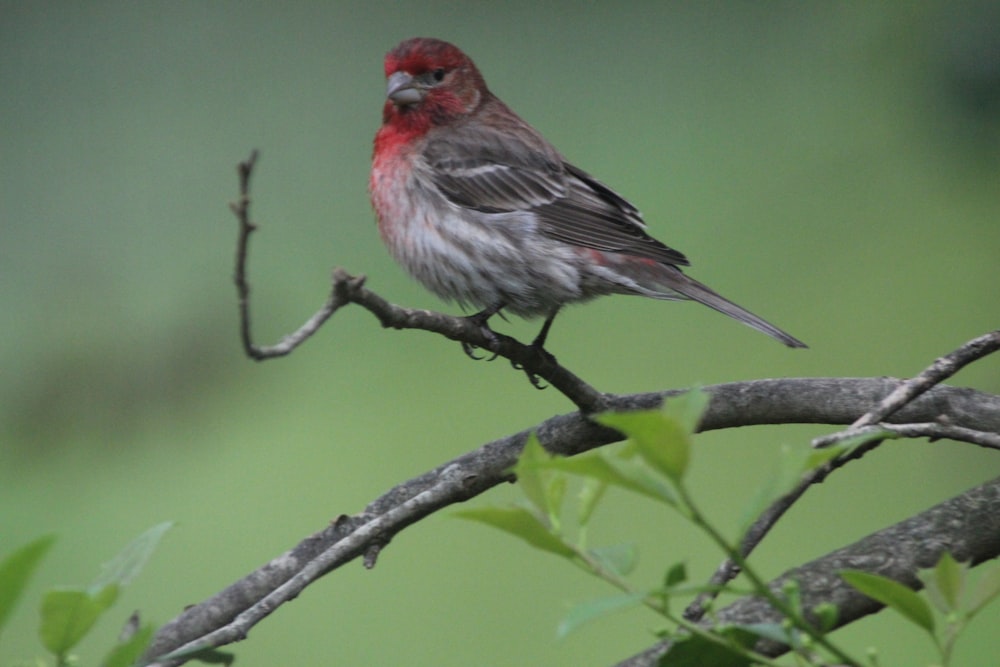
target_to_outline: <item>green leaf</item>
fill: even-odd
[[[668,399],[664,402],[663,411],[665,415],[677,421],[683,430],[688,433],[695,433],[698,426],[711,400],[711,394],[698,387]]]
[[[800,449],[783,446],[775,468],[765,478],[764,482],[757,490],[748,502],[744,503],[739,515],[739,535],[744,535],[763,512],[778,499],[791,491],[801,478],[805,465],[804,457],[810,454]],[[818,450],[822,453],[827,450]]]
[[[835,628],[839,614],[837,606],[829,602],[822,602],[813,607],[813,613],[819,622],[819,629],[824,633],[829,632]]]
[[[533,464],[539,466],[589,478],[626,489],[672,506],[676,505],[676,499],[672,491],[644,465],[635,461],[606,458],[597,452],[566,458],[554,458],[544,463]]]
[[[545,486],[544,490],[549,509],[548,518],[554,532],[557,534],[561,533],[561,512],[568,482],[568,477],[564,474],[551,475]]]
[[[978,578],[977,583],[971,593],[967,613],[970,619],[992,601],[1000,595],[1000,566],[993,562]]]
[[[488,507],[466,509],[455,512],[454,516],[486,524],[521,538],[536,548],[573,560],[578,555],[573,548],[559,537],[553,534],[546,525],[527,509],[519,507],[507,508]]]
[[[142,654],[152,639],[155,629],[152,624],[148,623],[139,628],[126,640],[118,644],[110,651],[102,664],[102,667],[131,667]]]
[[[801,615],[802,611],[801,598],[801,589],[798,581],[790,578],[783,581],[781,585],[782,595],[790,608],[796,613]]]
[[[847,447],[842,445],[832,447],[817,449],[782,446],[776,468],[766,476],[766,480],[758,489],[749,502],[745,503],[740,512],[738,526],[740,535],[744,535],[758,517],[777,500],[793,490],[806,473],[810,472],[846,451]]]
[[[557,628],[557,636],[562,639],[585,623],[621,610],[639,606],[645,598],[647,594],[637,592],[598,599],[575,606],[560,623]]]
[[[857,570],[845,570],[839,574],[845,581],[862,593],[875,600],[895,610],[909,620],[930,633],[934,632],[935,622],[930,607],[924,599],[911,589],[891,579],[879,575]]]
[[[673,642],[666,654],[661,657],[658,663],[659,667],[748,667],[754,663],[733,647],[715,642],[698,635],[693,635]],[[755,643],[757,637],[743,629],[734,627],[716,629],[716,634],[738,646],[749,648]]]
[[[682,562],[678,562],[670,566],[667,570],[664,577],[664,587],[669,589],[682,584],[687,581],[686,563]]]
[[[620,430],[636,444],[640,455],[646,463],[675,483],[681,481],[689,464],[691,443],[690,432],[684,429],[678,420],[665,414],[662,410],[608,413],[597,415],[593,418],[601,424]]]
[[[930,596],[939,598],[939,602],[943,607],[945,613],[957,610],[961,602],[967,568],[956,561],[949,552],[945,551],[941,556],[936,565],[926,578],[925,583]]]
[[[536,435],[532,432],[528,437],[524,447],[513,470],[516,476],[520,487],[530,502],[544,515],[548,516],[553,513],[545,487],[546,486],[541,467],[536,464],[548,461],[553,458],[541,445]]]
[[[840,443],[834,446],[826,447],[819,449],[809,449],[804,464],[802,472],[809,472],[818,468],[839,456],[848,450],[850,446]]]
[[[73,588],[54,589],[44,595],[41,607],[41,620],[39,634],[44,647],[62,660],[69,651],[87,634],[101,614],[112,604],[117,596],[118,586],[111,584],[98,591],[90,591]]]
[[[30,578],[55,540],[55,536],[48,535],[39,538],[19,548],[5,558],[0,564],[0,630],[5,625],[6,621],[23,592]]]
[[[876,440],[891,439],[900,439],[900,435],[890,430],[882,428],[874,428],[857,435],[846,438],[838,443],[838,446],[848,449],[852,449]]]
[[[587,526],[600,500],[603,496],[608,486],[606,482],[591,478],[584,480],[578,496],[579,501],[578,518],[578,522],[581,527]]]
[[[91,586],[91,590],[100,590],[105,588],[110,584],[125,586],[141,571],[163,536],[173,526],[173,522],[164,522],[150,528],[132,541],[110,561],[103,566],[101,573]]]
[[[623,543],[590,549],[588,552],[604,569],[622,577],[626,576],[634,570],[638,560],[638,551],[636,545],[632,543]]]
[[[793,647],[800,643],[795,634],[792,630],[781,623],[755,623],[751,624],[740,624],[738,627],[760,638],[787,645]]]

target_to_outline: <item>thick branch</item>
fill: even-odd
[[[363,555],[372,559],[399,531],[439,509],[468,499],[512,478],[508,472],[522,448],[527,430],[487,444],[389,491],[356,516],[343,518],[203,603],[193,606],[160,629],[147,655],[157,656],[194,642],[199,644],[214,632],[210,645],[216,646],[243,638],[252,625],[300,592],[317,577]],[[819,378],[764,380],[707,387],[713,398],[699,428],[703,431],[759,424],[804,423],[849,424],[900,385],[900,381],[886,378],[858,379]],[[1000,397],[973,390],[940,386],[929,391],[890,417],[899,423],[932,422],[947,414],[953,425],[984,432],[1000,432]],[[621,439],[617,432],[597,425],[577,412],[550,418],[534,429],[542,443],[552,452],[571,456]],[[650,408],[677,391],[609,397],[610,409]]]

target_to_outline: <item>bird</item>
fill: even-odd
[[[564,306],[611,294],[637,295],[663,300],[694,300],[797,349],[807,345],[681,271],[690,264],[685,255],[650,236],[639,209],[615,191],[566,159],[553,145],[491,92],[475,63],[457,46],[439,39],[418,37],[403,41],[385,55],[386,97],[374,142],[369,192],[381,238],[394,259],[417,281],[441,299],[478,310],[467,317],[478,326],[496,354],[497,335],[489,326],[489,318],[507,313],[527,319],[545,317],[542,327],[530,345],[550,357],[544,346],[555,317]],[[463,344],[466,353],[476,358],[472,346]]]

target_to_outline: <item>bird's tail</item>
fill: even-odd
[[[660,272],[656,280],[675,294],[664,294],[659,298],[676,298],[677,294],[684,298],[691,299],[718,311],[774,338],[792,348],[804,348],[808,345],[724,297],[705,285],[683,273],[676,267],[662,264],[659,266],[668,270],[666,274]]]

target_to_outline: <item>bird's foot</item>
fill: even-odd
[[[557,359],[541,345],[537,339],[527,347],[530,355],[535,358],[535,362],[530,365],[534,366],[538,364],[550,362],[555,365]],[[523,371],[534,388],[541,390],[547,388],[548,385],[542,384],[541,378],[535,373],[526,369],[524,365],[512,360],[511,364],[514,369]]]
[[[495,306],[466,317],[466,319],[478,328],[488,344],[487,349],[493,353],[487,360],[492,361],[498,357],[500,342],[496,333],[488,325],[489,318],[498,313],[503,306]],[[463,352],[473,360],[481,360],[487,357],[476,354],[476,350],[481,348],[466,341],[461,341]]]

